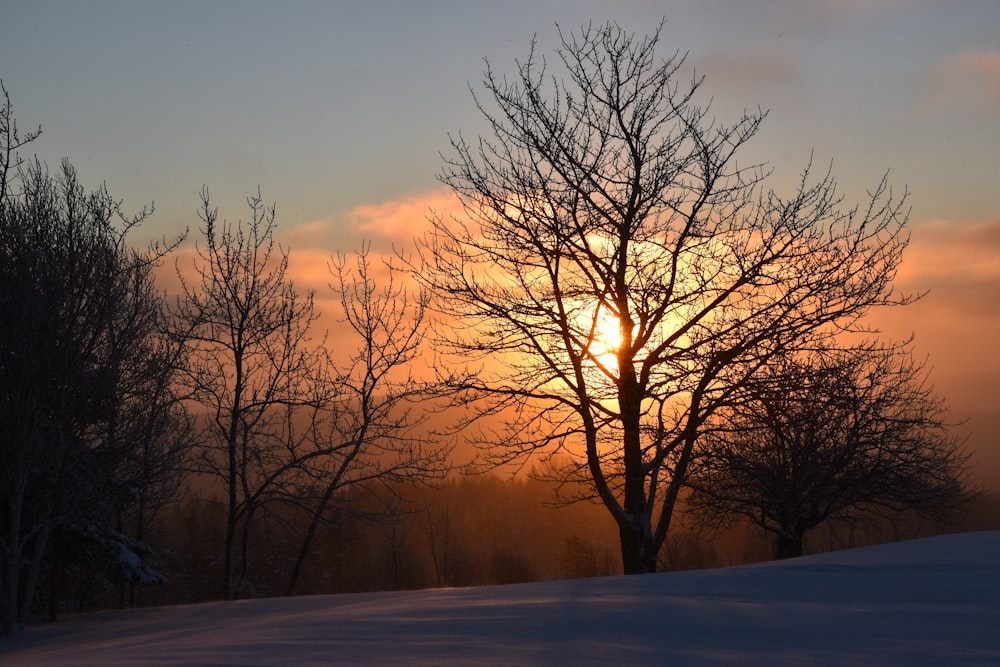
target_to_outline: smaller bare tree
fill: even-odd
[[[912,511],[922,516],[941,517],[961,506],[965,493],[967,455],[958,439],[948,432],[947,408],[928,383],[925,365],[914,361],[908,347],[870,344],[855,349],[818,351],[804,356],[787,355],[774,360],[760,378],[746,387],[745,400],[719,415],[699,443],[699,463],[688,482],[694,490],[690,505],[702,518],[718,526],[739,517],[755,524],[774,536],[774,556],[779,559],[802,555],[804,535],[826,521]]]
[[[265,206],[259,192],[247,199],[252,218],[234,224],[220,220],[205,188],[201,195],[204,248],[199,246],[195,268],[197,284],[190,284],[178,267],[183,293],[178,303],[179,336],[187,342],[189,358],[184,379],[191,398],[201,407],[206,424],[203,432],[202,471],[220,480],[226,497],[226,530],[224,552],[224,598],[239,598],[247,584],[254,519],[270,502],[286,495],[285,485],[292,483],[307,458],[320,455],[310,437],[312,419],[325,401],[325,369],[322,345],[312,341],[312,327],[316,319],[312,291],[301,294],[287,277],[288,252],[274,243],[275,208]]]
[[[370,257],[370,244],[364,244],[351,261],[345,254],[333,257],[330,268],[335,280],[329,286],[340,301],[342,330],[331,346],[339,353],[330,361],[331,375],[330,399],[324,409],[316,437],[325,454],[309,462],[304,470],[313,481],[309,517],[285,594],[293,594],[312,543],[326,511],[338,492],[349,486],[367,489],[382,488],[391,493],[393,483],[405,480],[418,482],[439,479],[448,469],[449,446],[429,444],[426,425],[436,391],[433,385],[418,378],[413,365],[421,356],[427,328],[427,292],[421,290],[411,293],[399,279],[398,271],[389,261],[383,265],[384,277],[380,282]]]

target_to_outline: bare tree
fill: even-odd
[[[8,92],[2,81],[0,81],[0,93],[3,97],[3,103],[0,107],[0,202],[7,200],[8,195],[13,193],[13,188],[20,175],[20,170],[24,163],[19,150],[36,139],[41,133],[41,127],[24,135],[19,132],[13,112],[13,106]]]
[[[412,404],[426,394],[428,385],[417,380],[411,371],[424,337],[426,296],[411,297],[395,277],[396,269],[387,265],[385,283],[377,282],[366,245],[351,263],[342,255],[332,262],[333,285],[343,312],[343,322],[331,345],[332,355],[324,347],[327,334],[313,341],[314,293],[300,295],[286,277],[289,253],[274,245],[275,209],[263,207],[259,194],[249,199],[252,216],[247,223],[219,223],[206,190],[202,196],[205,248],[199,249],[198,286],[189,286],[180,272],[184,293],[178,312],[191,353],[187,377],[192,397],[208,413],[202,469],[220,480],[227,495],[224,589],[226,598],[240,597],[247,585],[255,516],[280,505],[304,509],[308,517],[286,588],[292,594],[316,533],[338,492],[348,486],[372,487],[367,483],[438,478],[445,470],[446,448],[428,447],[415,431],[426,418],[413,412]]]
[[[0,295],[0,400],[0,423],[4,424],[0,443],[0,508],[3,512],[0,544],[0,633],[9,634],[17,620],[25,618],[37,580],[37,573],[51,529],[45,512],[37,510],[25,502],[33,475],[40,475],[48,457],[42,446],[48,424],[26,418],[31,415],[23,410],[37,400],[30,385],[22,390],[17,384],[30,380],[28,361],[36,351],[29,344],[39,339],[33,332],[18,328],[18,324],[30,320],[33,311],[19,312],[22,307],[39,303],[36,297],[39,287],[24,279],[24,295],[18,295],[21,279],[29,277],[18,265],[20,257],[27,270],[33,262],[28,258],[27,229],[21,229],[20,213],[23,206],[15,187],[23,162],[18,150],[37,138],[41,130],[22,135],[18,131],[9,94],[0,82],[4,100],[0,112],[0,247],[0,276],[3,282],[3,291]]]
[[[351,486],[370,488],[375,481],[391,494],[392,483],[404,480],[423,482],[440,478],[448,469],[448,446],[428,443],[427,418],[432,411],[435,387],[417,376],[412,365],[421,357],[427,327],[426,314],[428,295],[422,291],[411,294],[398,277],[398,270],[390,263],[384,264],[384,280],[377,280],[368,244],[364,244],[351,261],[343,254],[333,258],[331,268],[335,281],[329,285],[339,299],[342,315],[341,330],[331,346],[338,352],[332,362],[330,397],[316,435],[326,453],[309,464],[305,471],[314,482],[310,515],[285,594],[293,594],[313,539],[331,502],[340,491]]]
[[[127,217],[105,188],[87,193],[67,160],[55,177],[37,160],[27,164],[12,152],[32,137],[18,137],[8,98],[2,113],[0,212],[0,410],[0,604],[4,633],[27,618],[38,599],[39,581],[46,571],[51,585],[67,569],[63,555],[87,549],[89,572],[122,585],[156,576],[141,562],[147,546],[123,532],[118,512],[137,501],[141,486],[167,489],[175,482],[179,456],[161,457],[161,430],[147,433],[150,439],[127,436],[132,420],[149,417],[152,403],[133,401],[140,377],[149,372],[169,376],[171,366],[154,356],[162,305],[153,288],[152,270],[174,244],[137,251],[127,245],[127,235],[151,213],[148,209]],[[51,616],[65,593],[50,585],[48,595]],[[129,465],[145,447],[148,465],[139,472]]]
[[[902,347],[871,344],[854,349],[815,352],[804,356],[789,355],[774,359],[763,374],[746,388],[747,400],[715,415],[711,428],[698,444],[699,463],[689,481],[694,491],[690,507],[716,526],[740,517],[773,534],[775,558],[802,556],[804,536],[815,527],[834,520],[907,512],[930,517],[945,517],[964,505],[967,457],[959,440],[948,432],[947,407],[928,384],[926,370]]]
[[[477,418],[499,418],[504,425],[482,427],[479,438],[491,463],[516,461],[537,452],[568,451],[618,525],[625,573],[653,572],[702,425],[777,353],[794,346],[815,345],[842,330],[859,328],[859,320],[872,305],[907,302],[889,289],[906,242],[906,209],[882,179],[863,206],[845,210],[830,174],[814,179],[809,167],[789,199],[765,188],[766,169],[737,163],[736,154],[757,132],[766,114],[746,113],[730,126],[714,120],[695,100],[702,81],[678,82],[685,58],[676,54],[662,61],[656,53],[661,31],[640,39],[609,23],[564,35],[552,63],[538,56],[534,45],[511,79],[486,66],[483,98],[475,98],[491,133],[471,142],[457,135],[441,178],[461,198],[462,216],[433,216],[433,230],[420,245],[421,263],[414,271],[440,298],[435,303],[448,324],[438,335],[439,350],[467,366],[447,379],[462,403],[477,400]],[[564,71],[563,77],[549,71],[553,63]]]
[[[310,437],[314,416],[325,403],[326,382],[321,343],[310,338],[316,317],[312,291],[302,295],[286,277],[289,253],[274,244],[275,208],[264,206],[260,193],[247,199],[252,218],[245,222],[219,222],[217,209],[211,206],[208,190],[203,188],[200,214],[204,247],[199,245],[195,284],[190,283],[178,266],[182,289],[176,313],[181,324],[179,334],[189,347],[185,385],[204,416],[202,471],[221,481],[226,507],[226,527],[223,582],[225,599],[239,598],[247,585],[254,519],[271,501],[281,498],[302,467],[305,458],[318,456],[317,445]]]
[[[128,343],[121,333],[128,330],[119,325],[109,337],[113,342],[113,357],[119,361],[117,369],[118,387],[115,398],[116,411],[108,422],[108,438],[122,443],[122,454],[118,460],[122,477],[121,496],[115,510],[115,528],[140,544],[146,543],[149,526],[161,510],[179,500],[192,452],[195,447],[195,424],[184,404],[175,381],[183,363],[184,343],[169,335],[168,310],[164,295],[147,289],[141,293],[137,288],[132,294],[141,294],[145,300],[145,312],[132,305],[144,330],[139,345]],[[134,577],[122,585],[122,603],[135,607],[140,580]],[[143,319],[138,317],[142,312],[152,315]],[[132,301],[126,298],[119,301],[123,305]]]

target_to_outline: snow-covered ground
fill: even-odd
[[[468,589],[267,599],[105,613],[33,628],[0,640],[0,665],[16,665],[474,665],[1000,665],[1000,531],[945,536],[802,558],[792,561],[722,569]]]

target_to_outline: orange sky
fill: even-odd
[[[926,354],[933,369],[931,377],[940,393],[949,399],[955,419],[968,419],[962,430],[969,434],[969,446],[977,451],[980,466],[974,475],[980,482],[996,485],[1000,480],[1000,355],[997,348],[1000,337],[1000,222],[1000,218],[987,222],[968,222],[937,220],[913,227],[910,247],[906,251],[896,285],[902,290],[916,292],[930,290],[923,299],[907,307],[874,314],[872,319],[890,336],[900,339],[914,333],[916,352]]]
[[[881,309],[872,313],[869,321],[881,330],[884,336],[898,341],[915,335],[914,351],[918,357],[928,357],[932,382],[951,405],[955,421],[968,421],[959,430],[969,436],[969,447],[977,451],[975,480],[988,484],[1000,478],[1000,402],[1000,356],[996,349],[1000,327],[1000,218],[987,222],[937,220],[911,225],[911,239],[894,285],[904,293],[928,293],[918,302],[905,307]],[[359,245],[362,239],[372,239],[374,249],[390,257],[394,245],[408,247],[399,240],[427,229],[427,217],[431,209],[445,214],[459,210],[453,197],[443,190],[436,190],[424,196],[358,207],[348,214],[350,234]],[[332,224],[314,222],[297,227],[281,238],[293,247],[292,275],[299,283],[317,288],[319,307],[329,313],[336,310],[327,287],[329,252],[324,249]]]

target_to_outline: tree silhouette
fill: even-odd
[[[430,393],[430,385],[415,378],[411,368],[424,339],[426,295],[412,295],[396,280],[396,269],[387,265],[384,282],[377,281],[366,244],[352,261],[337,255],[330,264],[335,279],[331,286],[343,313],[342,325],[326,347],[328,332],[314,338],[314,292],[300,294],[287,276],[289,253],[274,242],[275,208],[265,207],[259,194],[248,199],[251,215],[247,222],[220,222],[206,190],[202,193],[203,247],[199,249],[196,285],[189,284],[179,270],[184,296],[178,305],[179,335],[190,348],[185,379],[192,399],[202,407],[205,418],[202,470],[220,481],[226,494],[226,536],[224,546],[224,594],[227,599],[240,597],[249,585],[255,523],[259,515],[281,506],[294,508],[293,516],[305,516],[294,561],[287,579],[287,593],[293,593],[315,536],[338,493],[347,487],[374,488],[378,483],[402,479],[427,480],[441,476],[446,469],[447,447],[430,447],[416,430],[425,420],[411,405]]]
[[[746,400],[718,414],[698,446],[700,462],[689,481],[694,490],[690,506],[712,524],[720,525],[740,516],[772,534],[776,559],[802,555],[804,535],[821,523],[857,517],[858,513],[874,516],[911,511],[923,516],[943,517],[963,506],[967,457],[956,438],[949,434],[946,407],[927,382],[926,372],[903,347],[869,344],[855,349],[814,352],[809,355],[777,357],[746,390]]]
[[[312,291],[302,295],[286,277],[289,254],[274,243],[275,208],[265,206],[259,192],[248,199],[251,219],[234,223],[218,220],[218,210],[212,207],[207,189],[202,190],[200,213],[204,246],[199,248],[195,270],[198,282],[190,284],[178,266],[183,293],[177,304],[178,336],[188,345],[188,361],[183,379],[193,401],[201,406],[204,416],[202,470],[220,481],[226,498],[223,592],[226,599],[240,598],[248,582],[255,517],[271,502],[279,501],[307,458],[320,455],[309,432],[315,416],[326,401],[326,368],[321,346],[312,340],[312,326],[316,318]]]
[[[141,558],[148,554],[143,527],[153,509],[174,497],[186,448],[186,418],[170,389],[176,351],[164,337],[162,296],[153,287],[152,270],[174,244],[137,251],[128,246],[127,235],[151,213],[148,209],[128,217],[104,187],[87,193],[68,160],[54,177],[40,161],[24,162],[15,152],[36,135],[18,135],[5,89],[5,104],[0,115],[0,339],[0,620],[4,633],[26,618],[41,598],[39,580],[47,575],[50,617],[69,593],[52,585],[72,570],[84,554],[92,588],[99,579],[125,590],[131,585],[158,578]]]
[[[455,371],[446,379],[460,401],[478,407],[473,419],[498,418],[502,426],[484,425],[476,437],[491,464],[516,461],[537,452],[568,451],[618,526],[625,573],[652,572],[703,424],[778,353],[797,346],[816,346],[843,329],[854,329],[871,305],[907,302],[889,287],[905,245],[906,210],[882,179],[863,206],[845,210],[830,174],[815,178],[807,166],[796,191],[786,198],[764,187],[768,172],[759,165],[739,164],[736,154],[758,131],[765,113],[746,113],[729,126],[716,120],[696,100],[702,80],[680,81],[684,56],[657,57],[660,29],[641,39],[609,23],[565,34],[552,62],[538,56],[536,44],[509,79],[487,64],[481,95],[473,93],[490,133],[471,141],[456,135],[441,178],[462,201],[462,215],[432,217],[433,229],[419,245],[418,277],[440,297],[434,302],[446,324],[435,338]]]
[[[342,315],[342,330],[328,346],[338,352],[330,362],[330,392],[314,434],[324,455],[309,461],[303,478],[311,482],[300,487],[301,500],[309,500],[309,517],[288,582],[286,594],[293,594],[317,531],[331,502],[348,488],[374,489],[407,480],[416,483],[439,479],[449,470],[449,446],[429,443],[427,433],[420,431],[426,424],[438,388],[416,376],[412,365],[422,354],[427,327],[426,314],[428,295],[422,291],[411,293],[399,279],[398,269],[388,262],[381,267],[373,263],[367,242],[351,259],[344,254],[333,257],[330,267],[334,280],[329,286],[338,299]],[[388,490],[386,505],[398,509],[399,504]],[[398,516],[390,512],[386,518],[394,530]],[[379,267],[383,269],[382,280],[376,279]]]

